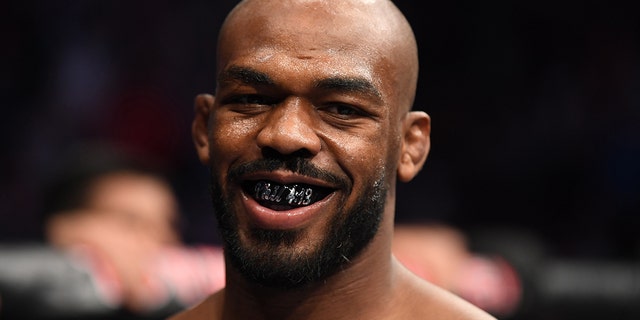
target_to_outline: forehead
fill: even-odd
[[[381,13],[377,7],[369,6],[357,6],[347,1],[332,2],[320,1],[284,1],[249,1],[246,5],[241,5],[233,11],[225,22],[225,27],[222,32],[223,44],[234,40],[238,40],[246,44],[253,44],[267,40],[285,46],[293,44],[297,47],[303,44],[305,49],[313,49],[319,47],[363,46],[373,50],[380,45],[384,36],[392,27],[385,27],[388,21],[380,17]]]
[[[276,70],[287,73],[287,79],[294,73],[299,75],[308,74],[323,77],[331,77],[336,76],[365,78],[378,87],[381,92],[385,91],[384,74],[388,76],[390,71],[387,51],[380,37],[372,36],[372,32],[379,33],[380,28],[371,28],[373,17],[368,16],[369,21],[363,22],[362,12],[348,14],[336,12],[337,8],[319,6],[314,2],[304,6],[295,6],[288,10],[271,10],[267,8],[259,11],[241,10],[241,14],[235,14],[228,22],[221,35],[219,45],[218,70],[222,71],[234,65],[250,66],[263,71]]]

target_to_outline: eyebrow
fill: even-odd
[[[336,76],[319,80],[314,83],[314,87],[321,89],[339,91],[347,93],[356,93],[373,98],[382,102],[382,96],[370,80],[359,77],[346,77]],[[226,83],[236,81],[249,85],[276,85],[275,81],[267,74],[251,68],[237,66],[233,66],[219,73],[218,78],[218,83]]]
[[[332,77],[320,80],[315,83],[316,88],[341,91],[341,92],[356,93],[374,98],[380,102],[382,99],[382,95],[370,81],[364,78],[354,77]]]
[[[218,82],[221,83],[236,81],[251,85],[274,85],[275,81],[265,73],[249,68],[243,67],[233,66],[221,72],[218,76]]]

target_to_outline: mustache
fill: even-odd
[[[229,169],[227,178],[229,182],[237,182],[243,175],[259,172],[272,172],[278,170],[287,170],[293,173],[328,182],[341,188],[351,189],[351,182],[347,179],[320,168],[310,162],[308,159],[296,157],[296,158],[283,159],[269,158],[261,159],[246,163],[240,164]]]

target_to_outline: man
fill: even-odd
[[[240,3],[225,20],[218,39],[216,96],[204,94],[197,96],[193,132],[197,152],[202,162],[210,166],[213,201],[224,243],[226,263],[226,287],[193,308],[177,315],[173,319],[492,319],[490,315],[454,295],[423,280],[406,269],[391,254],[393,231],[396,181],[408,182],[420,171],[429,151],[430,120],[427,114],[410,110],[414,99],[418,70],[417,48],[411,28],[399,10],[389,1],[365,0],[341,1],[302,0],[271,1],[249,0]]]

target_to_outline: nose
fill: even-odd
[[[321,142],[315,130],[314,122],[312,113],[313,106],[307,105],[303,103],[298,99],[286,99],[281,103],[273,107],[257,137],[257,145],[263,150],[274,151],[282,155],[287,155],[298,154],[306,156],[312,156],[318,153],[321,148]]]

